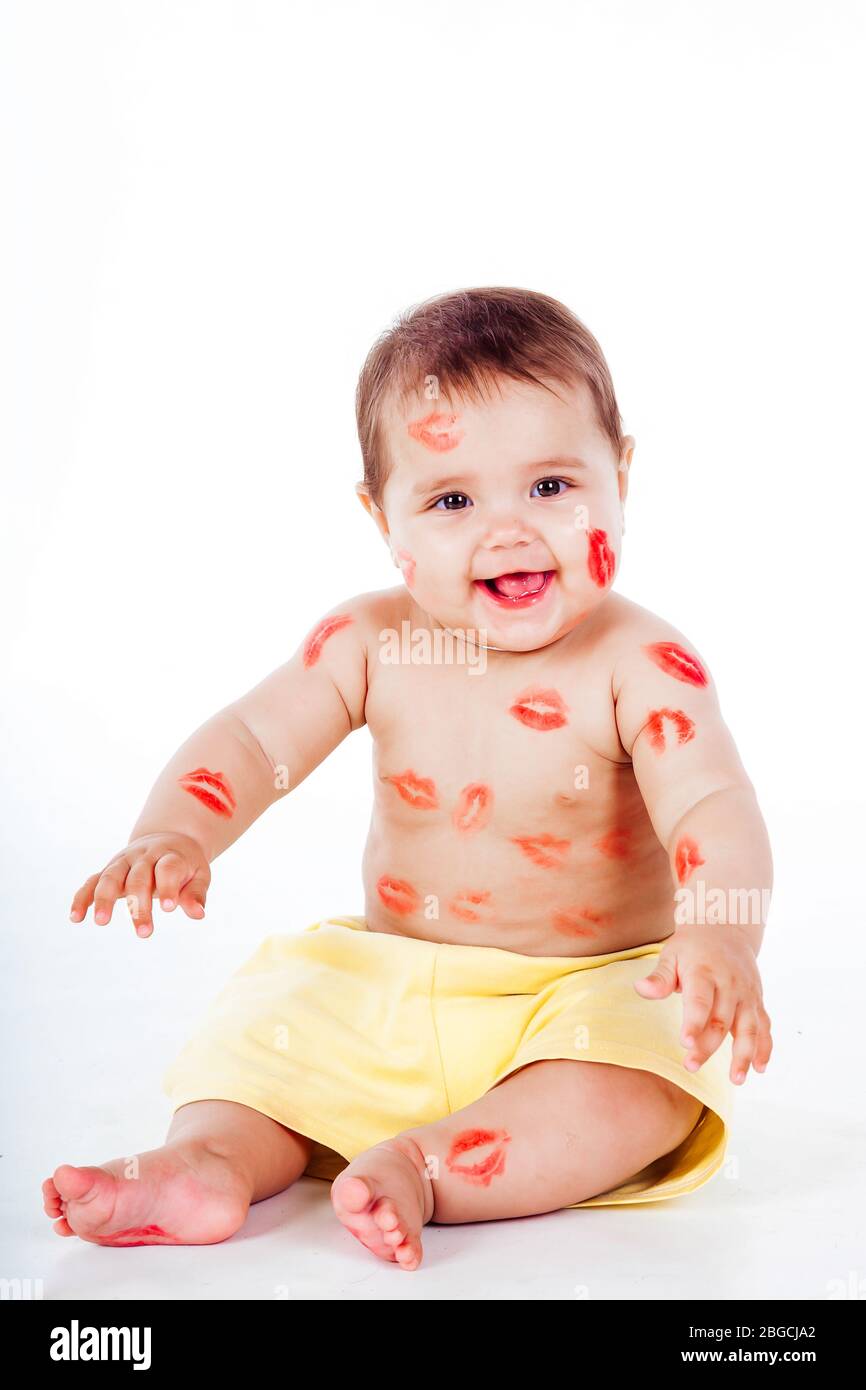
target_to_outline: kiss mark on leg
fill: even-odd
[[[396,557],[399,563],[400,568],[407,586],[411,586],[414,582],[416,563],[414,559],[409,552],[401,548],[396,551]]]
[[[450,1172],[474,1185],[488,1187],[493,1178],[505,1172],[506,1144],[511,1143],[511,1136],[504,1130],[492,1130],[476,1128],[464,1131],[454,1138],[446,1158],[446,1165]],[[487,1145],[494,1145],[491,1151],[487,1156],[472,1164],[458,1163],[458,1158]]]
[[[544,731],[561,728],[568,723],[568,707],[559,692],[552,688],[530,687],[521,693],[509,709],[509,713],[529,728]]]
[[[393,785],[402,799],[415,809],[437,809],[439,805],[436,788],[433,779],[420,777],[411,769],[407,769],[403,774],[389,776],[382,779]]]
[[[180,786],[217,814],[226,818],[231,818],[236,808],[236,800],[230,788],[228,781],[222,772],[213,772],[201,766],[177,779]]]
[[[418,910],[421,905],[421,899],[412,885],[404,880],[399,880],[387,875],[382,875],[378,880],[376,886],[381,900],[387,908],[399,915],[408,915]]]
[[[688,836],[684,836],[678,841],[675,852],[675,866],[678,882],[682,885],[688,880],[696,867],[705,864],[705,860],[700,856],[699,846],[696,841]]]
[[[594,843],[593,847],[608,858],[624,860],[629,857],[631,850],[631,831],[627,830],[613,829]]]
[[[464,436],[464,431],[454,428],[459,417],[455,414],[434,411],[423,418],[410,422],[407,427],[410,436],[430,450],[439,453],[450,451],[459,445]]]
[[[697,656],[687,652],[680,644],[671,641],[644,645],[644,650],[650,658],[661,670],[677,679],[689,684],[702,687],[708,684],[709,676]]]
[[[695,733],[695,722],[681,710],[676,710],[668,708],[662,708],[650,712],[646,725],[651,746],[657,751],[662,752],[666,747],[664,719],[674,724],[676,731],[678,744],[684,744],[693,738]]]
[[[341,614],[327,617],[320,622],[312,631],[305,640],[303,648],[303,663],[306,669],[314,666],[318,660],[324,643],[335,633],[354,621],[351,614]]]
[[[490,891],[484,891],[464,890],[455,895],[448,905],[449,912],[460,920],[471,922],[477,922],[482,920],[482,915],[474,910],[469,904],[473,904],[479,906],[488,902],[491,896]]]
[[[574,937],[585,938],[594,937],[597,933],[597,928],[610,921],[611,914],[598,912],[586,907],[561,910],[554,912],[552,921],[555,929],[562,934]]]
[[[487,824],[492,813],[493,795],[491,788],[485,784],[475,783],[466,786],[461,792],[452,817],[455,828],[463,834],[479,830]]]
[[[556,838],[549,834],[545,833],[540,835],[520,837],[509,837],[533,863],[544,868],[561,868],[570,848],[570,841]]]
[[[615,567],[615,555],[608,542],[606,531],[599,529],[592,529],[588,534],[589,547],[587,560],[590,577],[598,587],[605,588],[613,579]]]

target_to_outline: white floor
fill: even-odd
[[[847,853],[833,824],[790,813],[776,857],[778,889],[760,963],[776,1046],[770,1067],[740,1088],[727,1167],[695,1194],[671,1201],[624,1208],[560,1212],[512,1221],[426,1228],[424,1262],[408,1273],[377,1261],[344,1231],[332,1214],[326,1182],[310,1179],[252,1209],[245,1227],[229,1241],[210,1247],[108,1249],[56,1236],[41,1207],[40,1182],[61,1162],[96,1162],[158,1146],[170,1115],[158,1081],[197,1008],[210,998],[227,972],[253,951],[256,940],[225,938],[216,906],[209,916],[208,948],[200,928],[140,944],[128,931],[110,936],[64,924],[71,869],[63,865],[62,883],[36,883],[34,904],[4,927],[6,1118],[0,1203],[3,1237],[1,1277],[40,1280],[44,1299],[86,1298],[341,1299],[733,1299],[866,1297],[864,1186],[863,990],[866,927],[841,906],[860,899],[839,879],[804,889],[805,856],[856,865],[855,845]]]

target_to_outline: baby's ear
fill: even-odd
[[[389,533],[388,523],[384,513],[370,495],[367,484],[363,482],[355,483],[356,494],[364,508],[372,517],[391,551],[396,565],[397,561],[393,554],[393,548]]]

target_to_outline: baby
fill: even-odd
[[[281,1191],[303,1174],[329,1178],[337,1218],[376,1255],[410,1271],[421,1263],[421,1227],[675,1196],[704,1184],[724,1161],[733,1086],[766,1067],[772,1046],[757,962],[773,874],[768,839],[753,789],[722,716],[709,667],[684,633],[611,589],[622,555],[623,515],[635,439],[624,434],[609,370],[595,337],[556,299],[523,290],[488,288],[451,293],[416,306],[374,345],[361,373],[356,404],[365,480],[356,487],[403,577],[398,586],[349,598],[318,619],[292,658],[191,735],[160,774],[125,848],[75,893],[71,920],[109,922],[115,901],[126,896],[139,936],[152,934],[152,901],[202,919],[212,863],[264,810],[303,781],[350,732],[367,724],[374,744],[374,805],[363,862],[364,916],[334,917],[268,938],[228,984],[163,1080],[175,1110],[163,1147],[96,1167],[60,1165],[42,1187],[55,1231],[107,1245],[218,1243],[241,1227],[250,1204]]]

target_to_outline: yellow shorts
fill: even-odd
[[[409,1128],[436,1121],[469,1105],[505,1076],[533,1060],[562,1058],[609,1063],[652,1072],[673,1081],[704,1104],[694,1130],[678,1147],[614,1189],[579,1203],[575,1207],[654,1201],[689,1193],[707,1182],[722,1166],[727,1146],[734,1087],[729,1078],[732,1043],[730,1034],[695,1074],[683,1068],[681,993],[660,1001],[643,999],[632,985],[651,971],[662,941],[597,956],[531,956],[499,948],[437,943],[368,930],[363,916],[345,916],[317,921],[298,933],[269,935],[217,996],[201,1025],[163,1075],[162,1087],[175,1108],[200,1099],[228,1099],[253,1108],[314,1140],[306,1175],[332,1180],[356,1154]]]

